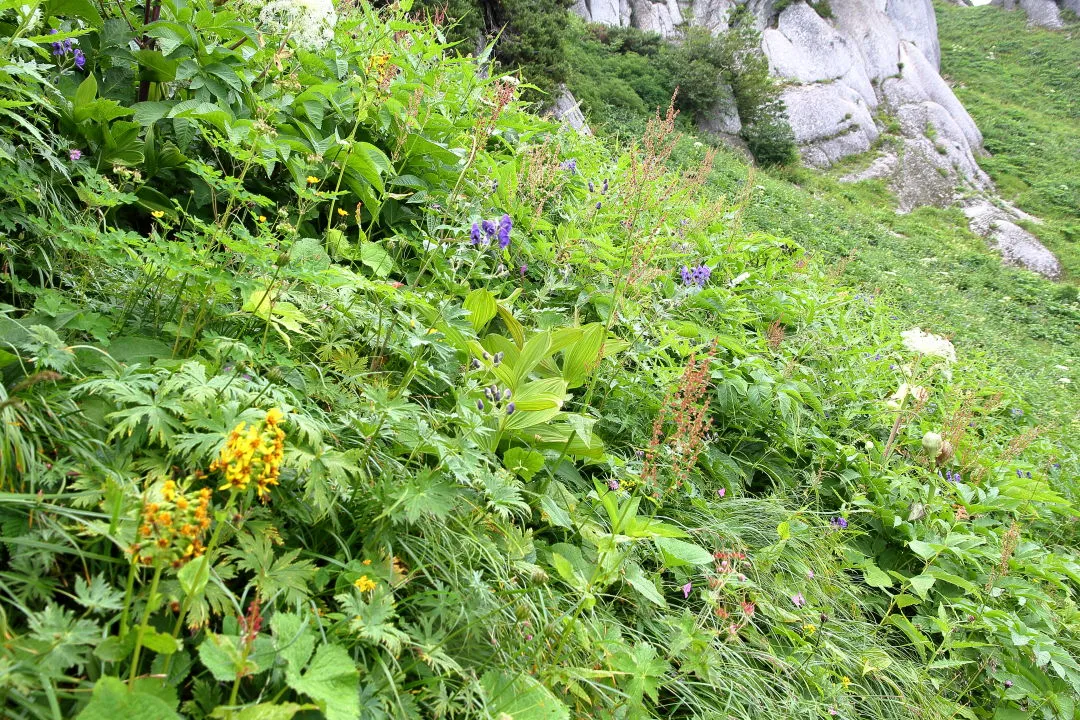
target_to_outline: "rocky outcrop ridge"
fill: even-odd
[[[1008,259],[1050,276],[1060,273],[1060,265],[1038,240],[1013,222],[1016,218],[984,200],[971,200],[991,194],[994,186],[975,160],[982,151],[982,135],[974,122],[938,71],[941,54],[932,0],[830,0],[818,3],[777,0],[577,0],[573,10],[588,21],[638,28],[674,37],[685,24],[702,25],[717,33],[727,30],[732,11],[741,4],[762,33],[762,46],[773,74],[785,82],[783,95],[791,126],[805,163],[822,168],[875,147],[886,126],[890,131],[889,142],[882,145],[880,156],[865,170],[846,177],[851,181],[883,177],[895,191],[901,212],[925,205],[977,204],[979,209],[969,214],[972,229],[991,239]],[[738,120],[729,108],[719,107],[698,122],[704,130],[728,136],[739,132]],[[994,0],[1001,5],[1022,7],[1033,18],[1037,8],[1080,6],[1080,0]]]

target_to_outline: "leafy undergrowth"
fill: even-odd
[[[960,8],[941,2],[937,7],[942,56],[942,72],[950,79],[958,96],[982,130],[989,156],[979,162],[992,177],[1003,195],[1046,223],[1031,229],[1057,254],[1069,275],[1080,279],[1080,177],[1075,170],[1080,162],[1080,21],[1067,19],[1065,30],[1051,31],[1028,27],[1021,16],[994,8]]]
[[[653,119],[641,140],[621,152],[538,119],[515,99],[516,83],[479,73],[473,60],[450,57],[438,31],[401,4],[378,13],[363,5],[330,19],[316,3],[250,9],[179,3],[141,9],[57,2],[39,16],[4,4],[0,196],[3,259],[0,540],[0,699],[9,718],[456,718],[1073,717],[1080,683],[1075,512],[1066,480],[1078,473],[1076,453],[1037,430],[1014,389],[968,345],[912,334],[887,300],[837,285],[838,272],[765,223],[766,214],[809,214],[783,196],[716,195],[721,158],[677,140],[671,117]]]

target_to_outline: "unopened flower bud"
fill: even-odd
[[[922,446],[931,458],[936,458],[942,449],[943,441],[942,437],[939,433],[933,432],[926,432],[922,439]]]

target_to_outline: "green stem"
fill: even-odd
[[[137,632],[136,641],[129,676],[129,687],[133,685],[137,675],[143,639],[148,628],[150,618],[156,608],[156,600],[157,590],[163,568],[160,564],[155,566],[155,570],[142,620]]]

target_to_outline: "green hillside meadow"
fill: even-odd
[[[924,209],[898,216],[886,188],[792,167],[752,171],[740,156],[699,139],[674,110],[596,117],[597,137],[584,137],[543,117],[524,83],[450,41],[447,17],[403,0],[386,7],[305,2],[0,0],[0,717],[16,720],[203,720],[794,718],[1024,720],[1080,717],[1077,400],[1080,360],[1075,194],[1075,74],[1018,90],[979,66],[992,36],[997,67],[1017,77],[1076,54],[1076,35],[1028,32],[1015,14],[940,8],[945,68],[987,135],[988,169],[1008,197],[1046,219],[1047,242],[1060,253],[1072,280],[1056,284],[1001,265],[955,210]],[[1005,107],[1048,128],[1033,150],[991,120]],[[570,54],[572,83],[584,57],[610,50],[582,43]],[[596,72],[616,72],[620,60],[606,56]]]

